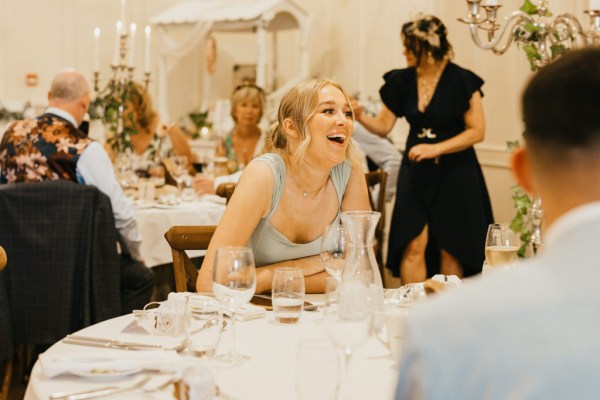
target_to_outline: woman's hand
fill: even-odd
[[[214,180],[197,174],[194,178],[193,185],[195,191],[198,195],[207,194],[215,194],[214,184]]]
[[[439,144],[419,144],[412,147],[410,151],[408,156],[411,161],[419,162],[426,159],[432,159],[438,157],[442,154],[441,149]]]

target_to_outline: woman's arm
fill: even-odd
[[[395,114],[382,104],[382,108],[378,116],[370,116],[364,113],[359,103],[352,99],[352,106],[355,113],[355,118],[369,131],[380,136],[385,137],[392,129],[397,118]]]
[[[199,292],[211,292],[213,266],[216,249],[223,246],[247,246],[253,232],[262,217],[268,214],[270,207],[272,194],[274,186],[274,176],[268,165],[262,162],[256,162],[246,168],[236,188],[235,192],[220,221],[211,241],[199,272],[196,288]]]
[[[434,158],[444,154],[454,153],[466,149],[483,140],[485,133],[485,122],[482,101],[480,93],[477,90],[472,96],[469,103],[470,105],[469,109],[465,112],[464,117],[466,128],[463,132],[451,138],[436,144],[420,144],[412,147],[408,156],[410,160],[417,161]]]

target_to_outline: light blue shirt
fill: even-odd
[[[134,218],[134,212],[132,203],[127,197],[117,181],[112,164],[109,157],[106,152],[100,144],[96,142],[92,142],[86,148],[79,157],[76,167],[76,172],[79,183],[94,186],[109,197],[114,215],[116,229],[118,230],[120,242],[126,247],[128,251],[134,259],[141,260],[139,249],[142,238],[138,231],[136,222]],[[77,127],[78,125],[73,117],[64,110],[53,107],[49,107],[46,112],[56,115],[68,121]]]
[[[576,208],[555,221],[547,231],[542,251],[535,257],[505,272],[499,272],[438,295],[413,309],[406,321],[396,399],[490,399],[597,399],[600,395],[600,294],[600,269],[598,265],[600,258],[600,201]]]
[[[402,158],[402,156],[394,144],[387,139],[371,133],[359,122],[355,122],[353,134],[352,138],[357,142],[360,147],[370,159],[387,173],[386,196],[386,201],[390,201],[396,193],[397,180]]]

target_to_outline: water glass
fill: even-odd
[[[305,291],[304,278],[303,271],[298,268],[279,268],[274,271],[274,277],[272,283],[272,300],[274,315],[276,320],[281,323],[297,323],[300,319],[301,313],[303,308]]]
[[[235,313],[241,307],[249,302],[255,292],[256,286],[256,273],[253,253],[251,249],[247,247],[225,246],[217,249],[214,263],[212,288],[215,296],[221,305],[223,309],[229,312],[231,316],[231,325],[232,345],[231,352],[218,356],[220,360],[233,364],[238,364],[248,359],[250,357],[237,353],[235,345]]]
[[[509,224],[503,223],[501,224],[490,224],[487,232],[485,248],[485,256],[487,264],[492,267],[514,264],[517,259],[520,242],[519,235],[510,229]]]
[[[190,354],[199,357],[209,357],[213,356],[220,340],[223,323],[222,314],[220,310],[219,304],[212,299],[197,299],[193,297],[190,303],[191,313],[191,321],[188,332],[189,343],[187,349]]]
[[[344,226],[337,224],[336,224],[326,226],[323,233],[320,251],[320,255],[323,265],[328,273],[339,280],[341,277],[348,251],[348,236]]]
[[[337,398],[339,377],[339,353],[330,340],[303,340],[298,343],[296,347],[295,378],[296,400],[332,400]]]
[[[389,304],[384,307],[384,315],[386,339],[384,340],[379,332],[376,335],[377,339],[388,349],[393,359],[399,359],[404,329],[404,323],[411,307],[409,304]]]

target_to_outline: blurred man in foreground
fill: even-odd
[[[600,307],[599,270],[600,249],[600,128],[600,49],[589,48],[570,53],[540,70],[528,84],[522,99],[526,146],[519,149],[513,154],[512,165],[517,181],[529,192],[542,195],[547,232],[543,250],[539,255],[503,273],[498,273],[439,297],[421,306],[407,319],[396,399],[534,399],[597,398],[600,390],[597,374],[600,369],[600,321],[597,317]]]

